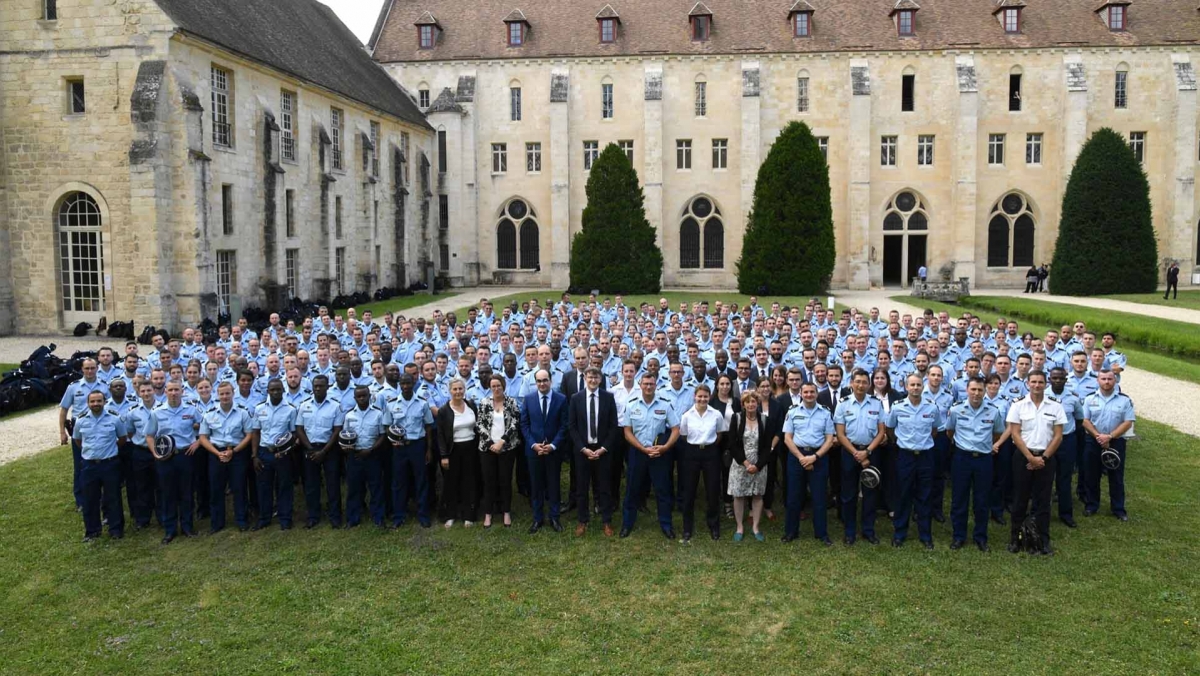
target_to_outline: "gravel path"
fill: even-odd
[[[1097,297],[1079,297],[1042,294],[1028,295],[1014,289],[1002,290],[978,290],[976,295],[1021,297],[1057,303],[1083,306],[1091,308],[1112,310],[1176,321],[1200,324],[1200,310],[1140,303]]]

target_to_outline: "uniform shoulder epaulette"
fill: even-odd
[[[119,413],[113,409],[111,408],[105,408],[105,412],[106,412],[113,415],[119,415]]]
[[[983,405],[992,407],[993,408],[997,410],[999,410],[999,408],[995,403],[988,401],[984,400]]]
[[[1120,396],[1131,400],[1131,397],[1125,393],[1121,391],[1117,391],[1119,392],[1116,392],[1117,396]]]
[[[854,396],[851,394],[849,395],[845,395],[838,398],[838,403],[846,402]]]
[[[827,406],[824,404],[818,402],[816,405],[817,408],[823,409],[830,413],[832,416],[832,411],[829,406]]]

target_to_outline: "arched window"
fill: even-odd
[[[540,269],[540,229],[536,219],[536,213],[526,201],[520,198],[513,198],[504,205],[500,212],[497,227],[497,269],[517,269],[536,270]]]
[[[70,192],[60,201],[56,214],[56,224],[58,229],[62,307],[67,319],[73,319],[69,313],[94,313],[103,311],[103,261],[102,220],[100,208],[91,196],[83,192]]]
[[[994,205],[989,215],[987,263],[989,267],[1027,267],[1034,264],[1035,235],[1035,218],[1032,210],[1032,206],[1023,194],[1016,192],[1010,192],[999,199]]]
[[[886,203],[882,225],[883,261],[882,280],[885,285],[904,286],[919,275],[920,268],[927,264],[928,243],[930,227],[928,206],[924,198],[913,190],[902,190]]]
[[[710,198],[703,196],[697,196],[690,201],[683,211],[680,229],[680,269],[689,269],[702,268],[709,269],[724,269],[724,229],[720,210]]]

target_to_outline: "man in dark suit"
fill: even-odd
[[[590,367],[585,370],[585,389],[575,394],[569,402],[568,423],[578,475],[576,500],[578,505],[578,525],[575,532],[577,536],[585,535],[590,517],[588,497],[590,484],[601,513],[604,534],[610,538],[614,533],[611,524],[613,502],[611,493],[612,453],[616,452],[622,431],[618,424],[616,403],[613,395],[602,389],[603,376],[599,368]]]
[[[838,403],[842,398],[853,395],[849,387],[841,387],[842,377],[841,367],[829,369],[826,379],[827,386],[824,390],[820,390],[817,399],[817,403],[828,408],[831,413],[836,413]],[[828,503],[827,508],[832,509],[837,505],[841,494],[841,470],[842,456],[840,448],[834,448],[834,452],[828,453],[829,463],[829,482]],[[841,519],[841,509],[835,509],[834,513]]]
[[[588,352],[585,348],[577,347],[572,354],[574,368],[564,374],[561,381],[560,388],[567,401],[571,401],[575,394],[585,389],[585,371],[587,367]],[[567,511],[574,509],[576,505],[576,497],[578,482],[578,470],[575,462],[571,462],[569,469],[569,489]],[[567,445],[567,458],[572,458],[574,449],[571,446],[572,441],[569,437],[566,441]],[[603,377],[600,386],[601,391],[606,389]]]
[[[737,379],[737,372],[735,367],[729,363],[729,355],[725,349],[717,349],[714,355],[715,366],[708,369],[708,378],[715,384],[718,377],[723,374],[727,375],[732,379]]]
[[[530,534],[538,532],[543,524],[545,502],[549,500],[550,525],[557,532],[561,532],[563,528],[560,521],[560,472],[564,452],[568,450],[567,437],[567,400],[561,393],[552,391],[551,373],[544,369],[539,369],[534,375],[537,391],[525,396],[521,420],[521,429],[525,444],[525,451],[531,479],[533,522],[529,530]]]
[[[749,390],[757,387],[758,380],[753,376],[751,362],[748,358],[740,358],[737,363],[734,377],[734,383],[738,398],[743,393]]]

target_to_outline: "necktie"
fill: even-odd
[[[590,395],[589,420],[589,439],[594,440],[599,439],[596,433],[597,425],[597,419],[596,400],[597,396],[594,392]]]
[[[548,418],[548,397],[543,394],[542,401],[542,411],[543,421],[546,421]]]
[[[578,390],[582,392],[585,388],[585,378],[584,374],[580,373],[579,376],[579,381]]]

